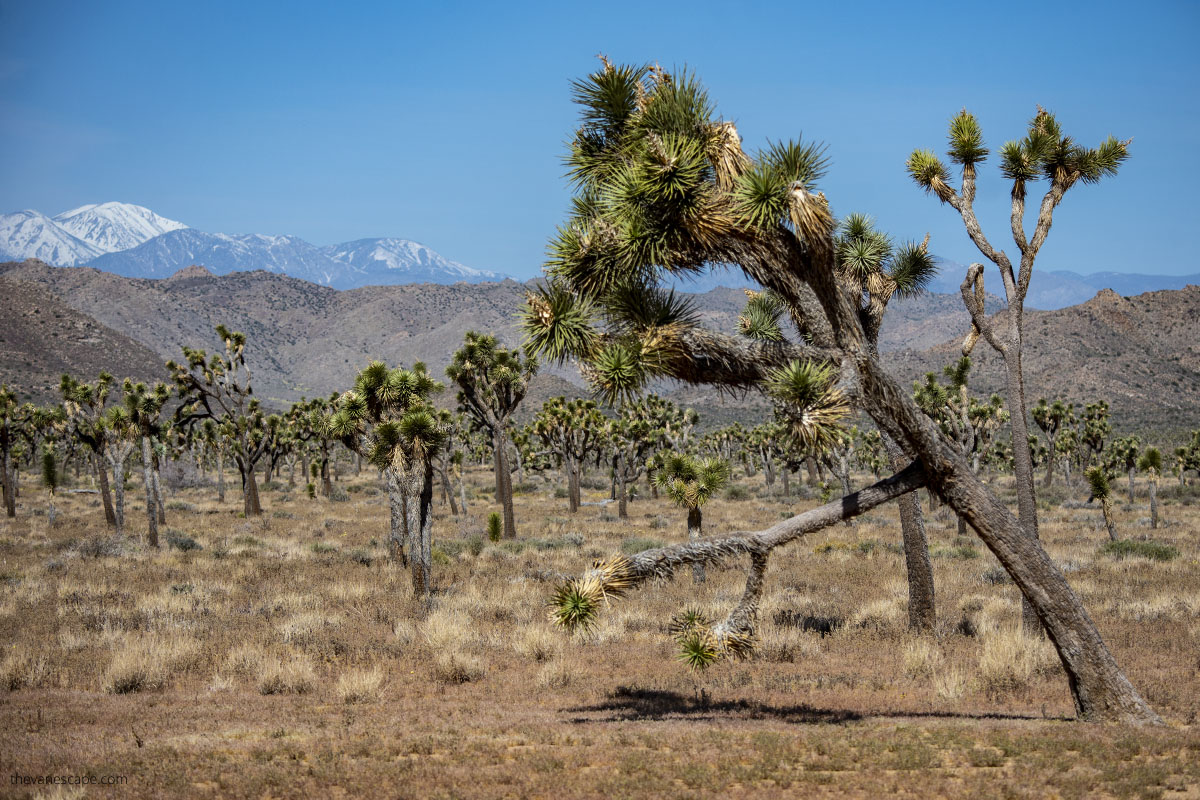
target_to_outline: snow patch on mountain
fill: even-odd
[[[187,228],[184,223],[163,217],[142,206],[118,202],[85,205],[57,215],[53,218],[61,227],[76,237],[96,247],[100,252],[109,253],[130,249],[164,233]]]
[[[366,282],[357,285],[366,285],[370,283],[429,282],[444,283],[462,280],[472,282],[492,280],[503,280],[504,276],[498,273],[469,267],[445,258],[435,251],[417,242],[398,238],[375,238],[358,240],[330,246],[323,249],[331,259],[349,266]]]
[[[34,258],[56,265],[74,265],[92,258],[103,252],[97,247],[77,237],[62,227],[51,218],[35,210],[25,210],[6,214],[0,215],[0,258],[7,260],[19,260]]]

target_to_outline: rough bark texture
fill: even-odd
[[[155,548],[159,547],[157,501],[154,491],[152,451],[149,436],[142,436],[141,443],[143,466],[143,476],[145,489],[147,518],[148,523],[147,542],[150,546]]]
[[[688,517],[687,521],[688,529],[688,540],[690,544],[694,544],[700,541],[702,537],[702,513],[700,508],[696,507],[688,509]],[[705,569],[703,563],[695,563],[693,566],[693,584],[703,584],[706,580]]]
[[[928,549],[928,540],[918,496],[916,492],[903,495],[897,500],[905,559],[908,587],[908,614],[910,630],[921,632],[933,631],[936,621],[936,610],[934,576]],[[890,438],[885,436],[884,443],[894,469],[900,470],[907,462],[902,451]]]
[[[116,516],[113,504],[111,488],[107,472],[107,468],[98,454],[93,453],[91,461],[95,472],[100,492],[107,525],[116,528]]]
[[[503,537],[510,539],[516,539],[516,533],[511,472],[508,460],[507,445],[507,419],[504,419],[492,429],[497,503],[501,505],[504,528]]]
[[[15,482],[9,454],[6,449],[2,455],[2,461],[0,461],[0,482],[2,485],[6,516],[10,518],[15,517]]]
[[[408,564],[405,552],[406,508],[405,493],[399,477],[392,468],[384,470],[388,491],[390,522],[388,545],[389,558],[404,566]]]
[[[1152,479],[1149,485],[1149,495],[1151,515],[1151,529],[1158,529],[1159,511],[1157,499],[1157,479]]]

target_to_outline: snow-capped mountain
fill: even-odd
[[[0,215],[0,260],[22,260],[28,258],[36,258],[55,265],[74,265],[100,255],[103,251],[91,244],[75,236],[42,213],[31,209],[12,213]]]
[[[225,274],[237,271],[260,269],[283,274],[330,286],[347,267],[330,259],[321,249],[296,236],[273,236],[254,234],[232,235],[202,232],[191,227],[164,233],[127,250],[105,254],[90,260],[88,266],[128,277],[147,278],[166,278],[185,267],[194,264],[202,265],[215,274]]]
[[[327,247],[323,250],[333,261],[352,267],[358,285],[409,283],[418,282],[451,283],[458,281],[476,282],[502,280],[505,276],[491,271],[475,269],[447,259],[431,249],[417,242],[398,238],[360,239]]]
[[[106,253],[128,250],[164,233],[187,228],[184,223],[165,218],[142,206],[117,202],[108,202],[99,204],[89,204],[57,215],[52,219],[70,233]]]
[[[127,277],[164,279],[192,264],[202,265],[215,274],[261,269],[340,289],[382,284],[479,282],[503,280],[506,276],[454,262],[422,244],[401,238],[364,239],[320,248],[296,236],[207,233],[158,215],[144,207],[124,203],[111,202],[81,206],[51,218],[32,210],[0,216],[0,261],[36,258],[58,266],[90,266]]]

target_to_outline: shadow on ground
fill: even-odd
[[[911,712],[891,712],[867,714],[845,709],[823,709],[804,704],[776,705],[746,700],[717,700],[704,691],[690,695],[672,691],[623,686],[612,691],[601,703],[568,708],[567,712],[579,715],[569,719],[574,723],[601,722],[675,720],[709,721],[718,719],[741,720],[775,720],[800,724],[842,724],[866,719],[911,718],[981,720],[986,719],[1028,721],[1072,721],[1065,717],[1040,717],[1028,715],[991,713]]]

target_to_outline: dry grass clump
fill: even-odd
[[[533,624],[523,626],[516,631],[512,638],[513,649],[517,654],[536,662],[542,663],[553,660],[562,650],[563,638],[560,633],[553,630],[546,624]]]
[[[274,658],[264,659],[260,667],[257,684],[259,692],[264,695],[287,694],[307,694],[316,687],[317,678],[311,662],[304,656],[293,656],[286,659]]]
[[[934,672],[933,687],[938,698],[944,701],[953,702],[962,698],[967,692],[969,685],[969,677],[964,671],[957,667],[952,667]]]
[[[755,652],[758,658],[768,662],[783,663],[797,663],[818,656],[822,650],[818,640],[813,635],[795,628],[782,628],[775,626],[770,626],[763,629],[755,645]]]
[[[923,678],[936,674],[943,661],[941,650],[936,643],[926,638],[919,638],[911,641],[906,645],[902,655],[904,672],[911,678]]]
[[[346,704],[375,702],[379,699],[384,679],[384,671],[378,666],[374,666],[364,669],[354,669],[344,673],[340,676],[335,686],[335,694]]]
[[[1018,629],[1007,629],[1002,631],[990,632],[982,637],[982,646],[978,666],[977,678],[981,687],[990,697],[1028,687],[1036,677],[1050,674],[1061,663],[1049,639],[1027,636]]]
[[[278,630],[284,643],[300,646],[313,643],[327,630],[336,626],[342,621],[338,615],[328,615],[318,611],[303,611],[292,616],[278,625]]]
[[[563,661],[554,661],[543,666],[537,674],[536,683],[540,688],[559,689],[568,687],[574,682],[576,669]]]
[[[37,688],[49,685],[51,674],[45,654],[31,652],[25,645],[15,645],[0,664],[0,685],[11,691],[27,688]]]
[[[479,680],[485,673],[483,662],[478,658],[460,649],[450,649],[436,654],[432,666],[432,674],[435,680],[444,684],[459,684]]]
[[[224,664],[224,670],[234,675],[245,678],[249,678],[259,674],[262,668],[266,655],[261,646],[251,643],[243,643],[228,652]]]
[[[115,644],[115,653],[102,679],[102,689],[108,693],[123,694],[164,688],[175,675],[197,665],[201,652],[200,644],[193,638],[177,634],[151,634],[147,635],[127,635]]]
[[[849,619],[849,626],[853,628],[877,630],[892,630],[901,625],[906,616],[906,603],[902,598],[893,597],[872,602],[858,609]]]
[[[427,646],[435,653],[446,652],[453,650],[466,649],[476,644],[479,638],[475,631],[470,617],[466,614],[454,609],[439,608],[432,612],[419,627]]]

